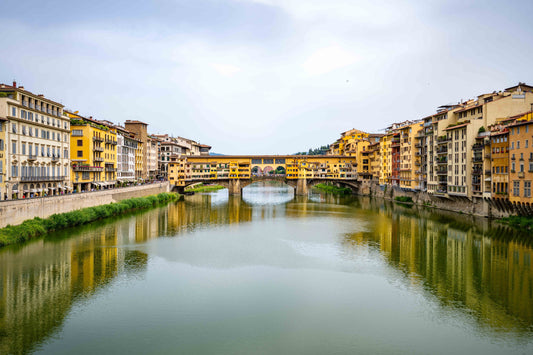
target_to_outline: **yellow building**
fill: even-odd
[[[117,160],[117,135],[116,130],[113,126],[100,121],[84,117],[77,113],[65,111],[68,116],[71,120],[71,144],[72,180],[74,191],[78,192],[89,191],[93,189],[97,189],[113,187],[116,182]]]
[[[326,179],[349,179],[353,180],[357,178],[357,161],[355,157],[337,156],[326,155],[322,156],[277,156],[183,156],[175,161],[171,161],[169,165],[169,180],[172,186],[186,186],[188,181],[197,180],[222,180],[248,179],[258,174],[251,172],[263,171],[284,172],[283,176],[292,180],[305,178]],[[279,177],[279,174],[272,174]]]
[[[416,123],[405,125],[399,129],[400,133],[400,187],[408,189],[417,190],[421,189],[419,178],[420,174],[419,168],[415,164],[419,155],[417,157],[417,150],[415,146],[416,137],[423,128],[423,123],[419,122],[414,122]]]
[[[392,168],[392,155],[391,144],[393,136],[391,132],[382,137],[380,144],[380,168],[379,183],[380,185],[389,184],[391,180]]]
[[[531,192],[533,177],[533,122],[531,112],[528,112],[517,119],[516,122],[508,126],[509,132],[509,153],[510,159],[509,182],[510,194],[509,198],[510,202],[531,206],[533,199]]]

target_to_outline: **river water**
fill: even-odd
[[[486,220],[394,204],[382,200],[314,194],[298,199],[287,185],[260,182],[244,189],[243,197],[228,197],[227,190],[187,197],[185,201],[49,235],[30,243],[0,250],[0,353],[89,354],[129,353],[134,354],[436,354],[533,354],[533,237],[519,235]]]

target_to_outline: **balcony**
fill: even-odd
[[[524,178],[525,177],[525,173],[523,172],[518,172],[518,178]]]
[[[447,170],[437,170],[437,175],[447,175],[448,171],[447,173]]]
[[[66,179],[66,177],[64,176],[22,176],[21,178],[21,182],[37,182],[52,181],[50,182],[57,181],[62,181]]]
[[[108,167],[107,165],[105,168],[106,173],[107,172],[116,172],[117,170],[118,169],[111,166]]]
[[[447,159],[438,159],[437,162],[437,164],[441,165],[446,164],[447,164]]]
[[[105,143],[108,144],[117,145],[117,141],[116,140],[106,139],[105,138]]]
[[[57,162],[59,160],[59,156],[57,155],[52,155],[52,162]]]
[[[27,160],[29,161],[33,161],[37,159],[37,156],[32,154],[29,154]]]
[[[477,151],[482,150],[483,146],[483,144],[477,143],[473,145],[472,148],[474,151],[479,150]]]
[[[479,163],[483,162],[483,157],[481,156],[474,156],[472,161],[475,163]]]
[[[97,136],[93,136],[93,141],[96,142],[102,142],[105,140],[102,138]]]
[[[104,160],[103,158],[99,157],[94,157],[93,161],[94,160],[96,162],[103,162]]]
[[[492,170],[489,169],[485,170],[485,175],[491,175],[491,171]]]
[[[103,170],[103,167],[95,166],[77,165],[73,165],[71,169],[75,172],[99,172]]]
[[[93,150],[99,152],[103,152],[104,150],[104,148],[99,146],[95,146],[94,145]]]
[[[438,149],[437,152],[438,155],[444,155],[448,153],[448,150],[446,149]]]

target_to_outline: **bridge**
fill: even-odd
[[[310,186],[320,183],[331,183],[357,190],[359,186],[357,171],[357,158],[353,157],[328,155],[324,156],[290,155],[244,155],[222,156],[172,156],[169,165],[169,181],[174,190],[182,192],[188,186],[199,183],[216,184],[227,187],[231,195],[242,194],[242,189],[253,182],[265,180],[275,180],[282,181],[295,188],[296,195],[306,195]]]

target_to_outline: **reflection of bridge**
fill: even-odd
[[[349,187],[353,189],[358,189],[359,185],[357,173],[357,162],[355,157],[336,156],[270,155],[268,156],[186,156],[173,159],[169,165],[169,181],[177,190],[181,191],[187,186],[198,183],[214,183],[227,187],[230,194],[240,194],[242,189],[255,181],[268,180],[277,180],[282,181],[295,188],[296,195],[305,195],[308,191],[308,187],[320,183],[328,182]]]

